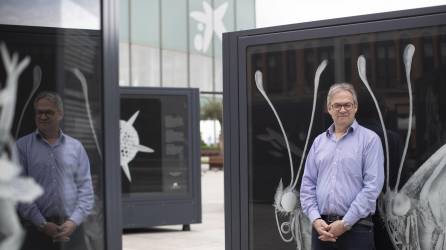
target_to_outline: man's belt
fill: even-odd
[[[68,218],[69,217],[61,216],[50,216],[52,217],[47,217],[45,218],[47,222],[51,222],[59,225],[64,223]]]
[[[333,215],[321,215],[321,217],[323,220],[329,224],[333,222],[338,220],[342,220],[343,216]]]
[[[343,216],[335,215],[321,215],[321,218],[326,222],[329,224],[333,222],[338,220],[342,220],[343,218]],[[359,224],[371,227],[372,226],[374,225],[372,220],[372,216],[370,215],[364,218],[359,219],[356,224]]]

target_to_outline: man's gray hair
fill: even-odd
[[[358,104],[356,91],[355,90],[352,84],[348,83],[334,83],[330,88],[327,97],[327,106],[329,106],[334,95],[341,91],[347,91],[351,93],[353,98],[354,104],[356,105]]]
[[[57,109],[62,112],[63,112],[63,103],[61,98],[60,95],[55,92],[49,91],[45,91],[38,93],[38,94],[34,100],[34,107],[36,107],[37,102],[42,99],[44,99],[48,100],[56,105]]]

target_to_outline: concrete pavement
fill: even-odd
[[[143,231],[134,231],[123,235],[123,250],[174,250],[178,249],[185,250],[224,250],[224,197],[223,193],[224,187],[223,174],[222,170],[215,171],[202,168],[202,224],[191,224],[191,231],[182,231],[182,225],[163,226],[147,229]]]

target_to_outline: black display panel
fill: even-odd
[[[123,170],[122,189],[124,194],[141,193],[184,193],[188,191],[189,180],[188,165],[189,152],[190,148],[189,144],[188,125],[188,101],[186,97],[182,96],[149,96],[141,98],[137,98],[123,95],[121,102],[121,141],[124,146],[121,151],[121,155],[124,155],[121,165],[128,165],[129,169],[129,176]],[[147,146],[148,150],[142,149],[132,160],[130,156],[131,152],[127,152],[131,146],[126,147],[126,145],[135,144],[122,133],[129,133],[124,128],[132,129],[127,125],[130,125],[129,120],[133,115],[134,119],[133,127],[137,132],[139,139],[139,145]]]
[[[123,228],[138,228],[162,225],[183,224],[189,228],[189,224],[201,222],[201,191],[199,137],[199,95],[197,89],[171,88],[121,87],[121,118],[120,122],[121,172],[121,177],[123,208]]]
[[[377,211],[373,217],[376,249],[444,249],[444,223],[446,216],[443,208],[446,201],[442,194],[446,189],[443,184],[446,180],[444,173],[446,154],[446,103],[442,96],[446,94],[446,23],[444,8],[374,15],[271,28],[228,34],[225,41],[225,146],[226,162],[230,162],[229,171],[225,180],[226,187],[227,231],[228,249],[311,249],[311,224],[300,206],[299,196],[291,212],[283,211],[282,199],[289,188],[298,194],[306,156],[315,137],[326,130],[333,123],[326,109],[326,98],[329,87],[335,82],[348,82],[354,85],[358,93],[358,112],[356,116],[358,123],[374,131],[380,136],[386,157],[384,189],[377,203]]]
[[[16,55],[19,62],[23,62],[25,58],[29,58],[29,62],[19,76],[16,87],[16,92],[10,92],[16,95],[10,133],[12,139],[17,140],[26,135],[36,131],[34,106],[33,101],[37,94],[44,91],[56,92],[62,98],[63,106],[63,119],[60,124],[63,133],[79,141],[87,153],[93,191],[92,208],[81,221],[85,249],[104,249],[105,245],[104,234],[104,174],[103,131],[102,54],[102,35],[100,30],[86,30],[0,25],[0,43],[3,48],[0,72],[0,89],[4,91],[12,86],[7,84],[4,80],[11,75],[6,70],[5,55],[9,53],[12,59]],[[37,243],[25,238],[24,246],[32,246]],[[22,225],[25,230],[29,230],[29,223],[22,218]],[[63,184],[60,189],[67,188]],[[44,189],[46,193],[50,189]],[[31,162],[30,168],[34,166]]]
[[[371,129],[381,136],[384,147],[385,139],[378,113],[371,95],[362,81],[358,72],[358,57],[363,55],[366,63],[365,71],[373,93],[376,96],[387,132],[389,163],[388,183],[384,187],[389,193],[395,191],[396,181],[401,189],[411,178],[425,161],[430,159],[435,152],[442,154],[442,146],[446,144],[446,102],[440,97],[446,93],[446,25],[427,28],[336,37],[326,39],[308,40],[277,45],[255,46],[248,48],[247,57],[249,71],[247,76],[248,88],[248,116],[250,117],[248,131],[250,190],[249,194],[250,214],[251,249],[294,249],[282,241],[278,233],[274,214],[279,213],[272,205],[281,179],[285,188],[290,185],[292,180],[300,178],[305,166],[299,164],[304,148],[308,149],[316,136],[326,130],[332,122],[325,108],[328,89],[333,82],[349,82],[355,86],[359,94],[359,110],[356,117],[359,124]],[[291,176],[286,146],[276,117],[256,86],[253,78],[257,70],[264,72],[263,87],[277,111],[288,137],[292,151],[294,177]],[[375,234],[378,249],[391,249],[392,245],[382,217],[375,216]],[[324,59],[328,62],[326,69],[322,72],[316,97],[316,109],[312,110],[315,70]],[[408,86],[404,60],[404,49],[412,45],[415,51],[409,67],[412,84]],[[305,215],[296,214],[289,216],[278,216],[280,225],[292,226],[285,223],[295,216],[302,224],[293,225],[294,230],[304,226]],[[394,234],[396,245],[419,244],[419,240],[411,239],[406,243],[403,231]],[[304,228],[300,228],[302,246],[310,242]],[[305,148],[312,111],[314,115],[309,142]],[[409,126],[408,122],[412,122],[409,143],[406,149],[404,144]],[[273,235],[277,241],[264,241],[265,233]],[[401,168],[401,175],[398,180],[401,157],[404,152],[406,157]],[[435,216],[443,217],[440,212],[429,219],[427,223],[436,223]],[[408,183],[408,185],[419,185],[420,190],[429,178],[425,178],[422,183]],[[446,190],[439,184],[434,191],[439,192]],[[431,248],[441,243],[432,238]],[[430,206],[442,206],[442,203],[431,201]],[[384,217],[388,216],[389,208],[383,207]],[[410,199],[416,199],[420,194],[413,193]],[[406,230],[405,225],[397,227],[398,230]],[[414,92],[410,97],[408,87]],[[441,180],[442,174],[434,179]],[[420,221],[421,215],[415,215]],[[411,119],[409,112],[414,112]],[[299,191],[300,182],[296,184]]]

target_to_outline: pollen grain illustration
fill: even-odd
[[[323,60],[318,67],[315,74],[314,83],[314,91],[312,113],[305,143],[297,173],[295,178],[290,146],[287,136],[280,118],[274,106],[268,97],[263,86],[263,81],[262,72],[258,70],[255,73],[255,77],[256,87],[265,99],[273,112],[281,129],[286,146],[290,165],[291,180],[289,185],[285,189],[281,178],[274,197],[275,217],[278,230],[283,241],[288,242],[292,242],[294,238],[297,245],[297,249],[310,249],[311,239],[311,224],[307,216],[304,215],[300,204],[298,192],[296,191],[296,187],[303,164],[306,148],[307,148],[313,123],[319,85],[320,76],[326,67],[328,62],[327,60]],[[285,217],[285,222],[280,222],[279,216]]]
[[[139,140],[139,136],[133,124],[137,118],[139,114],[139,110],[134,113],[128,121],[120,120],[120,163],[123,170],[128,180],[131,182],[132,180],[129,168],[129,162],[133,160],[138,152],[153,153],[154,150],[146,146],[140,144]]]

